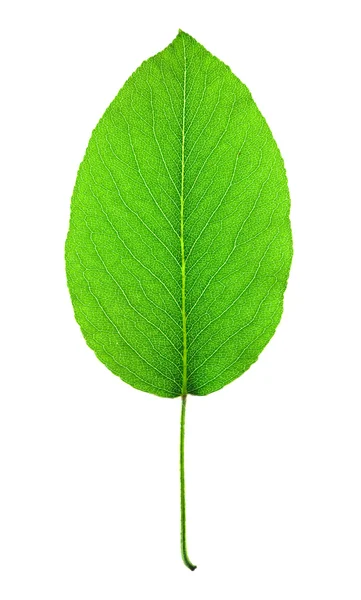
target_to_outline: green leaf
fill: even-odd
[[[180,32],[174,41],[163,51],[143,63],[124,85],[95,128],[79,171],[72,199],[70,227],[66,244],[66,259],[68,283],[76,318],[88,344],[111,371],[136,388],[161,396],[174,397],[184,394],[204,395],[215,391],[237,378],[251,366],[272,336],[281,317],[284,293],[292,256],[292,244],[289,220],[289,194],[283,161],[270,131],[245,85],[219,60],[186,33]]]
[[[230,70],[189,35],[180,31],[175,40],[162,52],[144,62],[125,84],[94,130],[78,175],[72,199],[70,226],[66,244],[66,260],[68,283],[76,318],[88,344],[111,371],[136,388],[165,397],[182,396],[180,448],[181,520],[181,546],[183,561],[191,570],[196,569],[188,557],[186,543],[184,444],[186,394],[205,395],[223,387],[248,369],[271,338],[282,315],[284,293],[292,257],[292,243],[289,216],[290,201],[283,161],[270,131],[246,87]]]

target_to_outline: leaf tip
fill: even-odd
[[[181,29],[178,29],[178,33],[177,37],[183,37],[181,36],[187,37],[191,37],[191,36]]]

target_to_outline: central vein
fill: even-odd
[[[193,572],[197,567],[190,561],[187,550],[186,527],[186,507],[185,484],[185,458],[184,454],[185,432],[185,416],[187,392],[187,341],[186,318],[186,265],[184,241],[184,198],[185,150],[185,134],[186,102],[186,77],[187,71],[185,46],[184,39],[182,39],[183,43],[184,63],[183,96],[182,135],[182,161],[180,202],[181,222],[180,240],[181,248],[182,295],[182,317],[183,339],[183,363],[182,398],[181,426],[180,431],[180,488],[181,510],[181,553],[184,564]]]
[[[182,144],[181,179],[180,210],[181,222],[180,233],[181,255],[182,291],[182,318],[183,340],[183,368],[182,391],[182,396],[186,396],[187,392],[187,341],[186,318],[186,266],[184,240],[184,183],[185,161],[185,131],[186,99],[186,57],[184,39],[183,41],[184,63],[183,94],[182,134]]]

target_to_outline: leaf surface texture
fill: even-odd
[[[282,314],[284,294],[292,256],[292,243],[289,219],[290,200],[283,161],[269,128],[246,87],[228,67],[187,34],[181,32],[166,49],[143,63],[124,85],[95,128],[79,170],[72,199],[70,226],[66,244],[67,278],[76,318],[88,344],[111,371],[136,388],[162,396],[175,397],[184,394],[204,395],[217,390],[238,377],[254,363],[273,334]]]

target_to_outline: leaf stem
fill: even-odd
[[[188,556],[186,534],[186,507],[185,484],[184,448],[185,432],[185,424],[186,404],[187,396],[185,393],[182,397],[181,424],[180,425],[180,488],[181,510],[181,554],[183,562],[190,570],[195,571],[196,566],[192,564]]]
[[[187,551],[186,532],[186,508],[185,485],[184,449],[185,429],[185,420],[187,393],[187,344],[186,313],[186,265],[184,239],[184,185],[185,163],[185,130],[186,108],[186,81],[187,69],[185,45],[183,37],[184,71],[183,92],[182,131],[181,191],[180,196],[180,215],[181,219],[180,228],[181,262],[182,288],[182,317],[183,339],[183,366],[182,389],[182,405],[180,429],[180,490],[181,512],[181,554],[183,562],[193,572],[196,568],[189,559]]]

